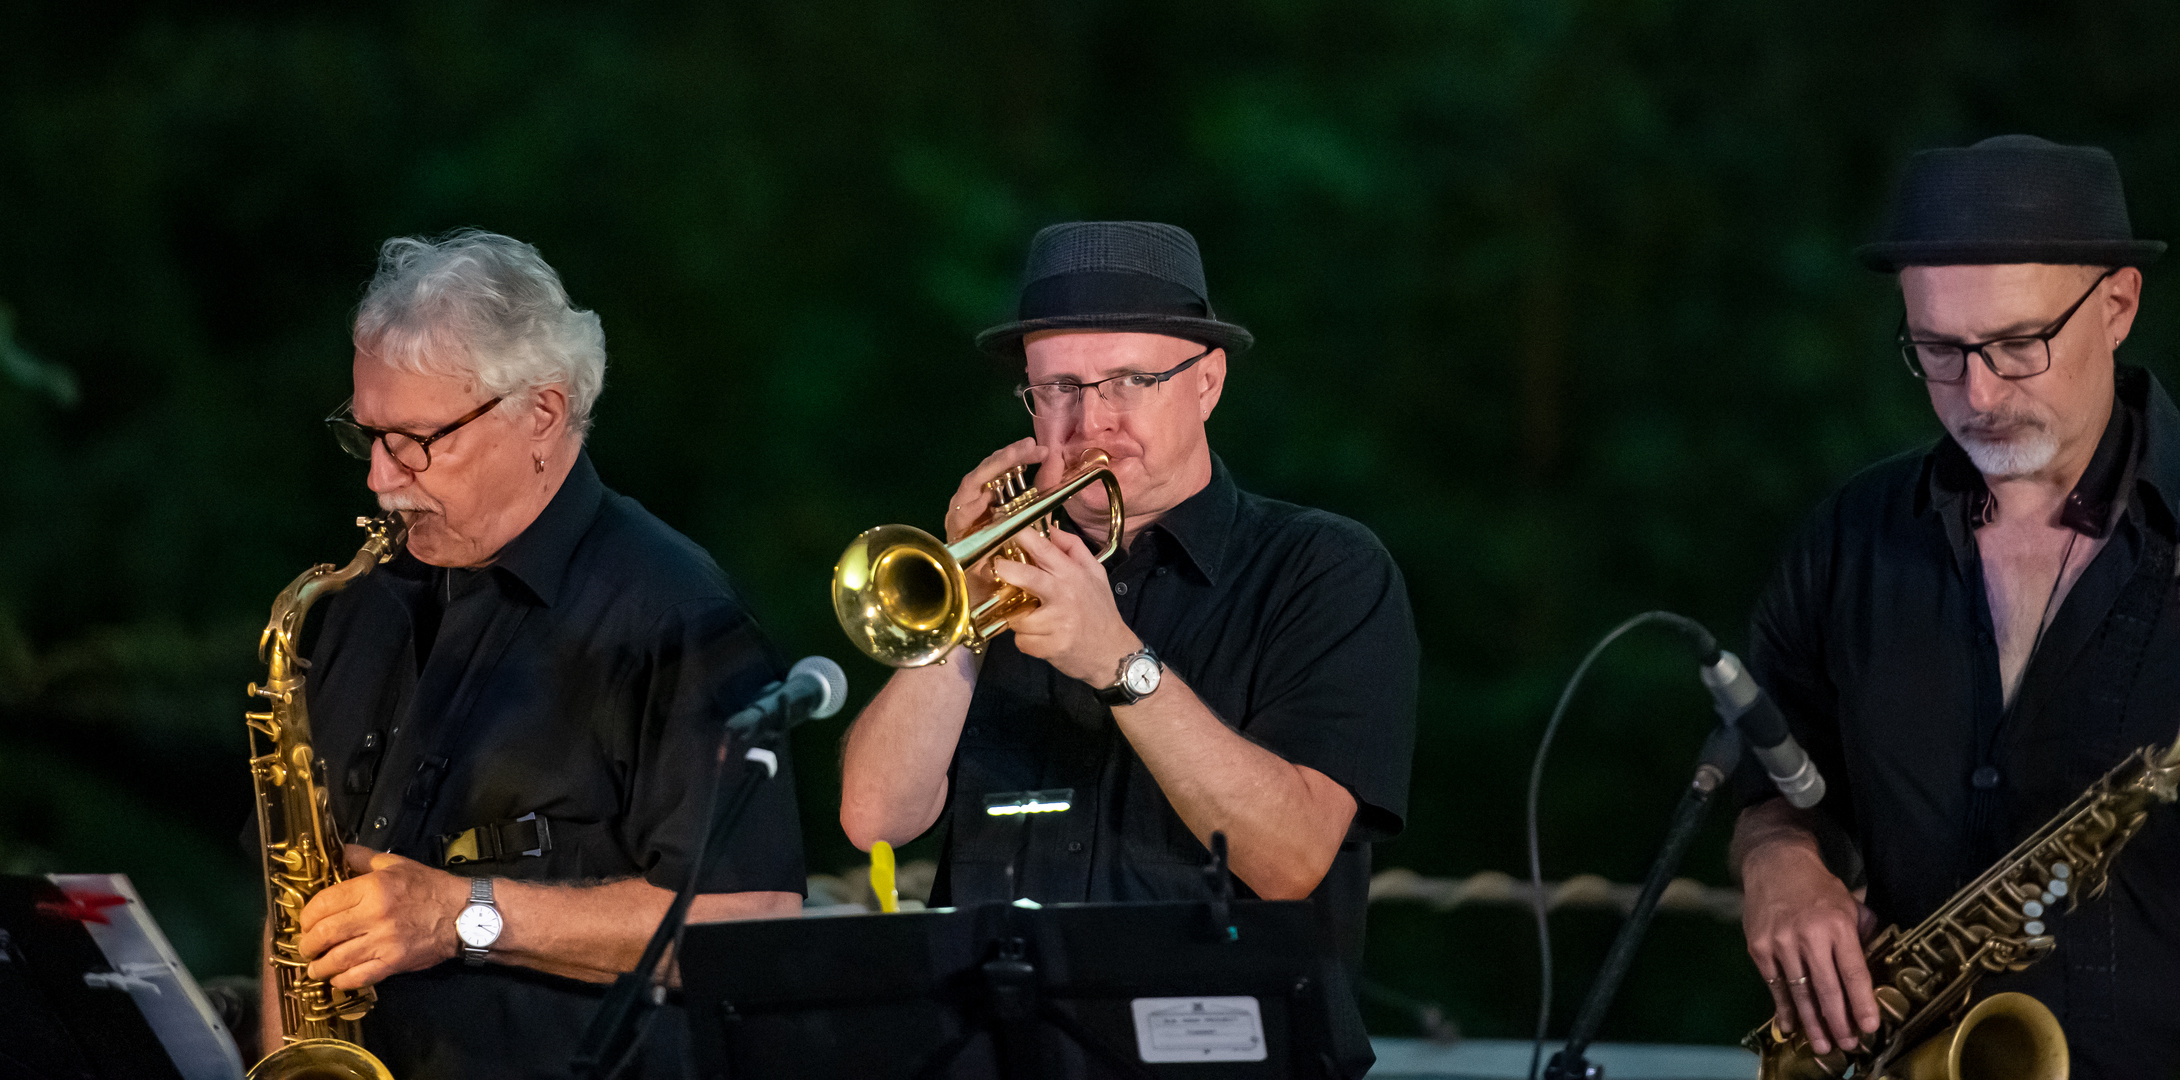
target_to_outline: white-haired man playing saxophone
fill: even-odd
[[[314,736],[356,877],[319,893],[303,911],[301,945],[313,975],[341,987],[378,986],[379,1004],[365,1021],[365,1043],[400,1078],[563,1075],[604,983],[631,967],[693,862],[721,720],[781,674],[777,657],[712,560],[697,546],[601,482],[583,447],[606,363],[599,318],[571,305],[557,274],[527,243],[471,230],[437,240],[391,239],[354,323],[353,401],[327,421],[344,450],[369,462],[368,486],[409,528],[404,552],[330,601],[309,655]],[[784,774],[761,789],[698,892],[692,922],[797,911],[804,873],[790,777]],[[681,1075],[679,1018],[656,1025],[642,1075]],[[267,1000],[266,1050],[278,1046],[277,1003]]]

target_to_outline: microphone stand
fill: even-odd
[[[716,760],[707,820],[712,823],[696,853],[689,876],[678,891],[633,970],[616,978],[585,1032],[570,1068],[580,1080],[607,1080],[628,1066],[668,992],[656,975],[669,946],[678,954],[689,906],[727,836],[732,834],[760,785],[777,773],[779,747],[789,716],[768,718],[746,734],[743,775],[723,812],[719,808],[719,794],[727,773],[726,763],[737,733],[731,725],[723,732]]]
[[[1545,1071],[1546,1080],[1603,1080],[1603,1069],[1587,1061],[1585,1054],[1597,1034],[1653,918],[1659,899],[1687,854],[1713,795],[1731,776],[1741,759],[1744,743],[1735,727],[1720,725],[1707,737],[1699,764],[1674,813],[1669,830],[1626,922],[1621,928],[1575,1020],[1564,1048],[1553,1056]]]

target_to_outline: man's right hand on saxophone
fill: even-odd
[[[1824,864],[1810,811],[1797,810],[1780,797],[1750,807],[1738,820],[1730,862],[1739,868],[1744,885],[1743,921],[1750,953],[1772,996],[1777,1026],[1783,1033],[1806,1032],[1815,1051],[1828,1054],[1834,1043],[1851,1050],[1879,1028],[1879,1011],[1862,949],[1877,927],[1877,915],[1862,902],[1862,890],[1852,890]]]

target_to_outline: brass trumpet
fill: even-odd
[[[1027,561],[1013,539],[1026,528],[1050,536],[1052,512],[1093,483],[1103,483],[1107,494],[1108,536],[1098,561],[1105,562],[1118,548],[1123,534],[1124,512],[1119,484],[1104,450],[1087,449],[1073,469],[1048,492],[1030,486],[1022,465],[986,485],[996,503],[969,534],[951,545],[907,524],[882,525],[864,532],[850,544],[838,562],[832,580],[833,603],[842,628],[862,652],[895,668],[917,667],[943,661],[957,644],[966,644],[979,655],[1009,619],[1037,606],[1037,598],[1002,582],[987,600],[972,607],[967,568],[991,556]]]

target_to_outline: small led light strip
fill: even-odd
[[[1072,808],[1073,789],[1048,789],[1031,791],[989,793],[984,798],[987,815],[994,817],[1063,812]]]

